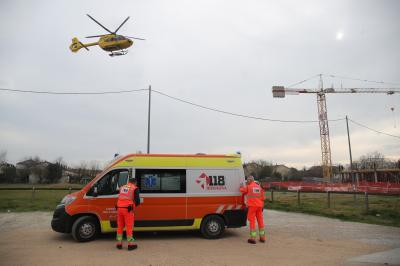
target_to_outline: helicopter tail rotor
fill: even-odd
[[[80,42],[76,37],[72,39],[72,43],[69,48],[73,52],[77,52],[82,48],[84,48],[89,51],[89,49],[81,42]]]

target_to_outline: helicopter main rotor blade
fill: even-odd
[[[124,37],[131,39],[143,40],[147,40],[146,39],[140,38],[135,37],[127,36],[124,35]]]
[[[96,23],[108,32],[112,34],[115,34],[112,32],[96,20],[88,14],[86,15],[90,18]]]
[[[93,38],[105,36],[110,34],[103,34],[101,35],[97,35],[84,37],[87,38]]]
[[[114,32],[115,35],[118,31],[125,23],[130,17],[128,16],[121,24]]]

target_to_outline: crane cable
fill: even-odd
[[[321,74],[322,76],[334,78],[343,79],[351,80],[355,81],[359,81],[371,83],[381,84],[396,85],[400,85],[400,83],[394,83],[390,82],[378,81],[363,79],[349,77],[336,75],[328,74]]]
[[[398,86],[400,85],[400,83],[389,82],[381,81],[370,80],[357,78],[350,77],[338,75],[328,74],[316,74],[304,80],[298,82],[291,85],[287,86],[287,88],[290,88],[301,84],[313,79],[321,76],[323,77],[327,77],[340,79],[344,79],[349,80],[366,82],[370,83],[381,84],[393,85]]]

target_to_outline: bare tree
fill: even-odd
[[[62,156],[58,157],[57,157],[54,162],[55,164],[64,165],[62,166],[67,167],[67,165],[64,161]]]
[[[63,159],[62,157],[58,157],[54,162],[55,163],[48,164],[47,168],[48,172],[48,174],[47,178],[50,183],[53,183],[58,181],[62,177],[63,169],[66,169],[66,167],[64,164]]]
[[[98,161],[91,161],[89,164],[88,169],[88,173],[89,177],[93,178],[94,177],[95,177],[100,170],[100,166]]]
[[[273,168],[272,163],[264,160],[255,160],[250,162],[243,165],[245,173],[246,176],[251,175],[255,176],[256,179],[260,179],[265,178],[271,176]]]
[[[34,157],[30,159],[34,162],[30,169],[29,170],[30,173],[35,175],[36,176],[37,176],[39,183],[43,183],[48,176],[49,173],[47,167],[44,167],[43,163],[44,163],[40,158],[39,156],[34,156]]]
[[[6,162],[7,156],[7,151],[5,150],[1,150],[0,153],[0,163],[2,162]]]
[[[379,168],[383,168],[387,162],[384,155],[377,151],[371,153],[369,153],[360,157],[358,164],[358,167],[364,169],[370,169]]]
[[[87,162],[83,161],[82,160],[77,168],[77,173],[79,177],[80,178],[81,178],[86,175],[87,175]]]

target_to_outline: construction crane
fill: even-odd
[[[400,93],[400,89],[396,88],[343,88],[337,89],[332,87],[323,89],[322,75],[320,75],[319,85],[318,89],[304,88],[287,88],[283,86],[273,86],[272,88],[273,98],[284,98],[286,94],[290,95],[309,94],[316,94],[317,96],[318,115],[320,134],[321,145],[322,159],[322,164],[323,178],[327,181],[332,181],[332,165],[329,130],[327,110],[326,101],[326,93],[382,93],[392,95],[396,93]]]

